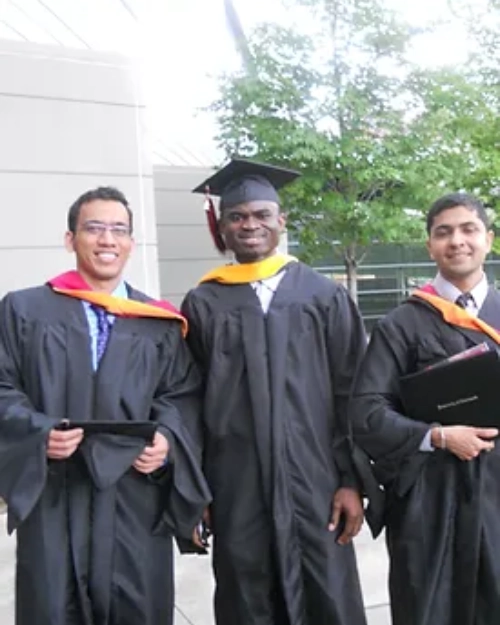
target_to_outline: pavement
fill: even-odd
[[[213,586],[209,558],[193,555],[178,557],[176,565],[177,592],[176,603],[176,616],[175,625],[214,625],[211,606]],[[387,587],[388,565],[383,536],[375,541],[371,537],[369,532],[365,527],[355,541],[358,564],[366,610],[368,625],[391,625],[389,609]]]
[[[176,598],[175,625],[213,625],[212,606],[213,585],[209,558],[194,555],[176,557]],[[367,530],[363,530],[356,540],[356,549],[361,580],[365,601],[368,625],[390,625],[387,590],[387,561],[383,539],[373,541]],[[14,625],[14,566],[15,538],[6,534],[6,515],[2,514],[0,518],[0,625]]]

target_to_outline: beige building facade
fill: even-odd
[[[151,156],[147,145],[144,121],[145,107],[136,70],[132,62],[118,55],[0,40],[0,177],[2,226],[0,230],[0,295],[8,291],[43,282],[54,275],[73,266],[73,260],[63,248],[67,209],[82,192],[100,185],[114,185],[125,193],[134,209],[137,246],[126,275],[138,287],[156,295],[160,293],[156,220]]]
[[[190,90],[183,76],[193,64],[180,67],[173,55],[193,51],[190,39],[176,36],[186,28],[194,36],[189,0],[184,1],[182,12],[162,4],[131,0],[90,5],[86,0],[48,0],[43,3],[0,2],[0,183],[3,221],[0,230],[0,296],[11,290],[38,284],[74,266],[74,259],[65,251],[63,243],[68,208],[81,193],[98,186],[112,185],[125,193],[134,212],[136,248],[126,271],[127,280],[154,296],[162,296],[177,304],[206,271],[224,260],[215,249],[207,230],[202,198],[194,196],[190,191],[222,159],[212,139],[211,126],[194,114],[200,104],[198,87]],[[219,59],[207,53],[194,64],[199,70],[192,82],[212,88],[202,77]],[[222,3],[217,17],[207,9],[220,31],[220,42],[227,36]],[[231,38],[227,37],[227,57],[233,51]]]
[[[114,185],[126,194],[134,213],[136,248],[127,269],[127,280],[154,296],[162,296],[177,304],[205,272],[221,262],[207,229],[202,197],[193,195],[190,190],[211,173],[210,167],[153,166],[144,117],[145,109],[136,68],[133,62],[117,55],[0,40],[0,186],[2,197],[3,226],[0,230],[0,294],[41,283],[58,273],[73,267],[73,258],[64,250],[63,242],[68,208],[81,193],[100,185]]]
[[[209,233],[203,203],[203,196],[192,194],[191,190],[211,174],[212,169],[200,167],[184,167],[154,166],[154,180],[160,280],[161,295],[177,306],[187,291],[194,286],[207,271],[224,262],[224,257],[217,252]]]

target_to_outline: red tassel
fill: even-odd
[[[224,253],[227,249],[224,241],[218,230],[218,223],[217,216],[213,201],[207,192],[205,203],[205,208],[209,230],[213,239],[214,243],[216,247],[219,252]]]

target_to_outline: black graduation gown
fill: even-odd
[[[105,353],[95,375],[92,369],[88,325],[82,301],[54,293],[47,285],[6,295],[0,307],[0,494],[8,503],[8,531],[17,530],[16,625],[171,625],[173,608],[172,533],[188,538],[210,497],[200,468],[199,413],[200,378],[181,333],[179,322],[160,319],[116,318]],[[62,418],[77,420],[155,420],[171,444],[170,465],[148,477],[130,467],[145,445],[127,437],[104,435],[86,437],[73,457],[65,461],[47,461],[46,442],[50,429]],[[147,301],[141,293],[130,289],[130,298]]]
[[[353,547],[336,544],[337,535],[327,532],[333,494],[342,485],[354,485],[350,465],[346,405],[354,373],[364,349],[365,337],[359,314],[344,289],[302,264],[290,263],[265,315],[251,284],[225,285],[213,282],[202,284],[187,295],[182,309],[190,321],[190,344],[204,371],[206,387],[204,410],[205,439],[204,468],[215,501],[211,509],[214,535],[215,611],[218,625],[363,625],[365,621]]]
[[[500,620],[500,446],[470,462],[463,462],[447,451],[421,452],[419,448],[429,425],[403,417],[399,393],[400,376],[414,372],[483,341],[494,344],[486,335],[446,324],[438,312],[422,300],[413,298],[390,313],[374,330],[365,359],[359,373],[350,410],[355,440],[373,460],[375,472],[387,491],[385,518],[390,567],[389,585],[394,625],[496,625]],[[500,295],[491,289],[478,316],[494,327],[500,328]]]

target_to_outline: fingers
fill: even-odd
[[[145,459],[145,460],[149,458],[153,458],[157,455],[159,455],[157,449],[153,446],[148,446],[146,447],[145,447],[140,457]]]
[[[160,450],[164,453],[167,454],[169,450],[169,444],[167,439],[164,435],[159,432],[156,432],[153,441],[153,448],[156,449]]]
[[[338,544],[344,545],[348,544],[359,532],[362,526],[363,517],[356,516],[350,515],[346,515],[346,520],[345,527],[342,533],[337,540]]]
[[[498,436],[499,432],[498,429],[494,428],[475,428],[474,432],[477,437],[489,439]]]
[[[211,529],[211,515],[210,510],[208,507],[204,509],[203,516],[203,520],[207,528]]]
[[[482,439],[478,439],[477,447],[479,452],[483,450],[486,451],[491,451],[495,446],[495,442],[491,441],[486,441]]]
[[[347,545],[354,538],[355,534],[353,534],[347,530],[347,527],[337,539],[337,543],[341,545]]]
[[[498,428],[477,428],[465,426],[448,426],[446,429],[446,449],[457,456],[460,460],[469,461],[476,458],[484,451],[488,452],[495,448],[495,441],[490,439],[495,438],[498,434]]]
[[[168,442],[165,436],[158,432],[156,432],[152,445],[146,446],[140,456],[138,457],[133,465],[135,469],[144,474],[149,474],[163,466],[168,456],[169,447]]]
[[[144,463],[164,462],[167,456],[163,450],[153,447],[146,447],[141,454],[137,459]]]
[[[145,461],[138,458],[133,465],[134,468],[141,473],[145,474],[149,474],[156,470],[162,466],[162,461]]]
[[[330,522],[328,526],[328,531],[333,532],[338,525],[342,511],[342,505],[340,501],[334,497],[332,514]]]
[[[332,514],[328,529],[331,532],[338,528],[341,517],[343,518],[345,525],[337,539],[337,542],[342,545],[349,543],[359,532],[363,523],[364,515],[362,500],[357,490],[349,487],[341,487],[336,492],[333,498]]]
[[[196,546],[205,551],[209,548],[208,538],[209,534],[203,524],[203,522],[200,522],[193,531],[192,540]]]
[[[205,549],[205,545],[204,545],[200,536],[198,528],[195,528],[192,535],[192,540],[195,545],[201,549]]]
[[[164,454],[161,455],[157,453],[153,456],[142,453],[136,460],[133,464],[134,468],[141,473],[145,474],[149,474],[155,471],[163,466],[165,462],[166,458]]]
[[[364,515],[360,515],[362,516],[356,516],[354,522],[353,530],[352,535],[353,538],[358,535],[361,530],[362,527],[364,522]]]
[[[49,441],[58,443],[71,442],[81,442],[84,433],[82,428],[76,428],[69,430],[58,430],[54,429],[50,431],[49,436]]]
[[[78,448],[77,444],[70,446],[66,445],[62,448],[56,448],[56,449],[48,447],[47,450],[47,458],[54,460],[63,460],[68,458],[72,456]]]
[[[140,460],[136,460],[133,465],[134,468],[139,472],[143,474],[147,475],[151,473],[161,466],[159,465],[141,462]]]
[[[478,457],[482,451],[491,451],[495,446],[495,442],[488,440],[475,436],[465,448],[462,453],[465,460],[471,460]]]
[[[80,427],[76,429],[65,431],[53,430],[50,432],[47,444],[47,457],[56,460],[68,459],[77,449],[83,438],[83,431]]]

